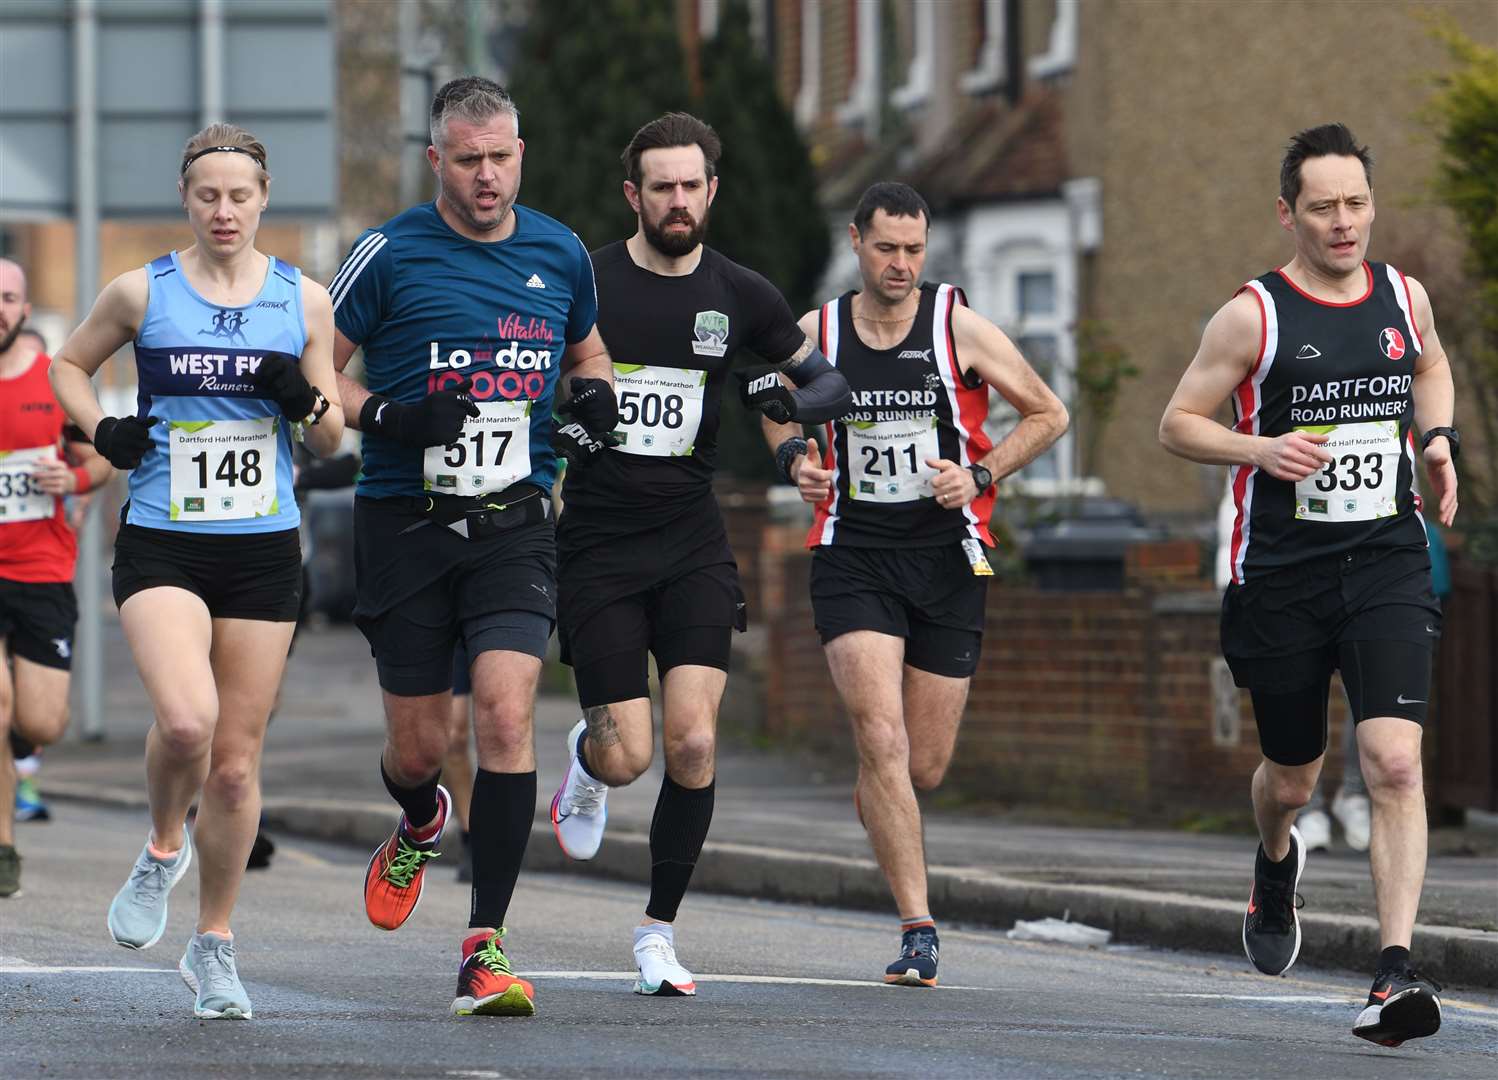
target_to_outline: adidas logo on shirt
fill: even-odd
[[[543,289],[547,287],[538,275],[533,273],[526,283],[527,288]]]

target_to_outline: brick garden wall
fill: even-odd
[[[1226,814],[1246,818],[1248,778],[1259,760],[1256,732],[1245,694],[1240,694],[1237,738],[1227,746],[1214,739],[1212,667],[1218,656],[1218,597],[1213,591],[1170,583],[1182,563],[1165,559],[1154,576],[1135,577],[1127,590],[1114,593],[1068,593],[997,584],[990,589],[983,661],[975,678],[946,789],[966,799],[1061,808],[1123,819],[1169,822]],[[745,685],[758,685],[764,705],[754,712],[762,736],[850,756],[853,744],[812,623],[808,591],[811,556],[800,548],[801,528],[771,525],[756,544],[738,546],[740,566],[752,563],[764,640],[763,662],[735,672],[729,694],[742,693]],[[1346,709],[1334,687],[1328,780],[1340,776],[1339,737]],[[1129,562],[1135,575],[1162,561],[1157,553],[1141,553]]]

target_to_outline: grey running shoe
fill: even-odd
[[[13,845],[0,845],[0,899],[21,896],[20,873],[21,857]]]
[[[184,981],[196,994],[194,1014],[197,1018],[252,1019],[252,1006],[237,973],[233,937],[210,932],[192,936],[179,963],[179,971]]]
[[[108,925],[112,939],[121,946],[137,949],[148,948],[160,939],[166,929],[168,912],[167,895],[186,872],[192,860],[191,836],[184,830],[184,845],[173,860],[164,861],[152,856],[148,842],[133,866],[130,876],[112,901],[108,914]]]

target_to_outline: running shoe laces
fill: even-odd
[[[398,841],[397,852],[387,866],[383,875],[391,884],[399,888],[407,888],[426,860],[437,857],[440,853],[434,848],[422,848],[410,842],[402,831]]]
[[[642,937],[636,947],[637,956],[642,955],[654,957],[662,961],[674,965],[678,963],[673,948],[666,938],[659,934],[649,934]]]
[[[1381,982],[1387,986],[1395,982],[1406,984],[1419,983],[1427,984],[1434,992],[1439,993],[1443,991],[1445,987],[1433,978],[1420,972],[1410,965],[1406,964],[1396,968],[1378,971],[1375,975],[1373,984],[1376,988]]]
[[[506,928],[501,927],[474,952],[473,956],[493,974],[513,977],[513,972],[507,957],[499,947],[498,943],[506,932]]]
[[[143,908],[154,908],[168,892],[174,883],[173,875],[177,867],[175,861],[171,865],[152,859],[138,861],[133,868],[128,885],[130,891],[129,902]]]
[[[1258,928],[1265,933],[1290,933],[1293,923],[1293,911],[1304,907],[1304,898],[1297,892],[1291,882],[1281,882],[1262,875],[1257,882],[1257,899],[1259,907]]]
[[[929,927],[918,927],[907,931],[902,936],[901,959],[929,959],[934,962],[938,960],[938,939],[935,930]]]
[[[202,975],[200,981],[204,989],[229,993],[237,987],[234,946],[232,940],[223,940],[215,943],[210,951],[200,954],[200,964]]]
[[[583,816],[593,816],[598,813],[609,790],[608,785],[590,783],[580,771],[574,780],[568,803],[570,812]]]

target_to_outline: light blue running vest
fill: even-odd
[[[126,523],[145,527],[197,533],[236,534],[272,532],[298,527],[300,516],[293,492],[291,426],[275,401],[262,395],[254,377],[262,358],[271,351],[299,360],[308,340],[301,300],[299,269],[273,256],[260,294],[244,306],[228,307],[205,300],[187,280],[175,251],[157,258],[146,267],[150,294],[146,313],[134,344],[139,388],[137,416],[160,418],[151,429],[153,447],[130,476]]]

